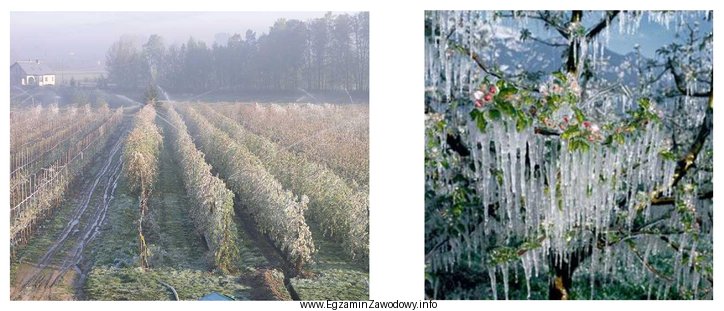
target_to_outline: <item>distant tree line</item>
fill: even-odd
[[[214,44],[210,47],[204,42],[190,37],[186,44],[166,46],[162,37],[154,34],[142,45],[127,37],[122,37],[109,48],[106,58],[106,66],[108,73],[108,82],[120,88],[144,88],[151,84],[157,84],[168,90],[188,92],[199,92],[221,89],[235,90],[278,91],[303,89],[314,91],[332,91],[336,90],[363,91],[368,90],[369,72],[369,14],[365,12],[352,15],[328,13],[323,17],[307,21],[278,19],[267,33],[258,37],[254,31],[247,30],[244,35],[234,33],[225,45]]]

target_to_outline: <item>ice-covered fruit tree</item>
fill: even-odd
[[[426,66],[425,232],[426,296],[435,299],[711,299],[713,284],[712,204],[713,120],[712,12],[573,11],[428,11],[425,16]],[[641,37],[657,36],[643,44],[635,44]]]

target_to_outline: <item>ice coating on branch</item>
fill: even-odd
[[[565,252],[569,247],[566,233],[584,225],[595,232],[602,232],[611,220],[612,213],[625,212],[630,226],[639,201],[636,195],[642,192],[647,193],[666,183],[673,172],[675,163],[661,159],[655,154],[646,153],[646,148],[656,148],[655,143],[663,140],[661,131],[654,125],[649,126],[644,136],[616,148],[595,145],[590,152],[570,152],[564,149],[560,141],[534,134],[531,129],[518,133],[512,126],[501,123],[492,123],[492,128],[486,133],[480,133],[471,122],[470,135],[467,145],[483,147],[474,150],[477,179],[476,189],[482,198],[499,198],[506,211],[498,215],[500,224],[507,227],[516,235],[535,236],[546,235],[554,251]],[[491,181],[490,171],[503,172],[502,178]],[[628,204],[618,208],[616,203],[623,198]],[[616,193],[630,193],[623,197],[616,197]],[[496,150],[492,154],[485,150]],[[525,210],[525,217],[519,213]]]
[[[646,284],[649,298],[666,298],[671,288],[698,291],[703,277],[693,268],[699,259],[671,250],[673,245],[689,253],[700,254],[696,239],[711,239],[711,235],[698,237],[690,233],[671,233],[672,240],[666,241],[655,235],[643,235],[625,240],[619,240],[640,228],[642,222],[655,224],[642,229],[658,230],[658,223],[679,229],[687,213],[694,215],[695,223],[705,232],[712,232],[711,200],[699,200],[690,192],[687,198],[667,187],[673,178],[677,162],[664,159],[658,152],[692,139],[692,132],[672,133],[670,128],[651,122],[633,137],[614,147],[593,143],[587,152],[569,152],[565,142],[557,137],[536,134],[532,127],[519,132],[510,120],[488,123],[486,132],[481,132],[467,114],[486,93],[477,93],[482,79],[487,76],[472,59],[475,55],[492,69],[512,74],[524,73],[524,68],[500,63],[498,59],[511,53],[490,42],[503,39],[509,50],[516,51],[518,33],[510,30],[529,27],[529,18],[515,18],[505,25],[492,12],[466,12],[448,11],[426,13],[432,31],[441,33],[426,42],[426,104],[430,109],[426,121],[426,189],[439,197],[453,197],[462,190],[473,191],[477,208],[465,208],[460,215],[450,215],[450,209],[441,208],[433,215],[425,215],[432,227],[454,230],[449,239],[428,238],[427,243],[436,247],[425,257],[429,271],[454,271],[458,265],[485,267],[491,284],[484,297],[510,298],[508,284],[518,276],[525,279],[529,299],[531,278],[547,275],[551,254],[560,260],[570,258],[587,245],[596,245],[575,276],[590,281],[590,297],[596,296],[596,283],[613,284],[615,275],[626,275],[632,283]],[[634,73],[647,60],[630,57],[617,68],[612,69],[607,49],[611,35],[636,33],[644,22],[653,22],[668,28],[680,29],[687,16],[701,17],[707,13],[691,11],[678,14],[633,12],[622,14],[600,35],[583,44],[579,52],[590,60],[593,70],[612,70],[618,79],[609,83],[593,81],[580,93],[584,100],[577,104],[593,122],[587,127],[595,132],[605,132],[605,121],[619,121],[627,111],[636,109],[638,96],[656,96],[663,89],[671,91],[672,78],[665,77],[655,84],[643,83],[654,76],[650,73]],[[675,120],[682,128],[696,128],[704,120],[706,109],[701,100],[690,95],[668,100],[658,107],[665,116],[687,114]],[[667,189],[660,195],[687,203],[683,213],[651,205],[651,193],[662,188]],[[452,151],[448,134],[458,135],[471,154],[466,157]],[[652,267],[663,258],[671,261],[673,272],[663,277]],[[712,178],[710,171],[698,170],[695,176],[687,176],[685,183],[697,184]],[[685,85],[687,95],[700,92],[709,86],[692,78]],[[552,116],[558,123],[565,116],[572,120],[572,110],[563,108]],[[711,71],[711,59],[700,64],[694,63],[682,65]],[[700,156],[695,163],[697,167],[710,166],[711,160]],[[641,85],[625,85],[625,79],[634,74]],[[457,101],[460,97],[471,100],[469,106]],[[461,176],[472,183],[467,185],[458,182]],[[460,223],[467,224],[458,231],[453,226]],[[429,202],[425,205],[448,204],[452,203]],[[433,289],[440,285],[432,280]],[[530,242],[531,248],[521,247]]]

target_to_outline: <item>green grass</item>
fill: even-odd
[[[251,288],[238,282],[238,277],[188,269],[177,269],[165,268],[151,269],[145,272],[138,268],[129,267],[125,268],[95,267],[88,276],[85,291],[89,300],[175,300],[172,291],[160,282],[164,282],[174,287],[178,294],[180,300],[197,300],[207,294],[215,291],[233,297],[237,300],[248,300]]]
[[[183,178],[178,166],[174,159],[173,145],[166,128],[164,139],[164,143],[159,162],[159,176],[150,198],[149,207],[152,219],[151,226],[154,230],[148,233],[147,237],[152,253],[151,263],[153,267],[163,267],[190,268],[206,270],[210,268],[208,264],[207,256],[208,250],[200,234],[196,231],[190,216],[190,211],[193,207],[189,198],[187,198],[183,182]]]
[[[369,296],[369,275],[366,258],[361,258],[357,261],[353,262],[346,258],[345,253],[341,246],[322,235],[317,225],[310,222],[310,227],[318,251],[315,256],[315,262],[310,268],[314,277],[305,279],[297,277],[291,279],[292,286],[302,300],[367,300]]]
[[[291,283],[301,300],[367,300],[369,296],[368,291],[368,273],[347,269],[332,269],[321,269],[314,272],[319,274],[312,278],[307,279],[297,278],[292,278]]]
[[[238,263],[238,268],[241,269],[251,267],[265,267],[270,265],[269,261],[265,257],[255,243],[243,228],[239,221],[235,221],[235,225],[238,233],[238,240],[237,245],[239,246],[240,254],[240,259]]]

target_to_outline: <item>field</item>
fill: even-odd
[[[120,109],[35,107],[11,112],[11,225],[11,300],[196,300],[215,292],[237,300],[363,300],[368,298],[368,192],[368,107],[359,105],[208,103],[165,102]]]

